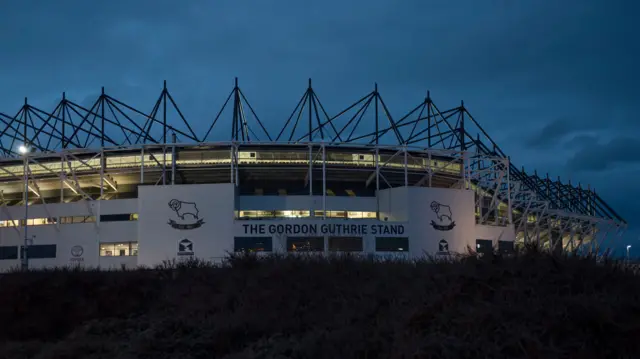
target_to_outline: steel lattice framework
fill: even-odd
[[[290,115],[274,136],[260,119],[236,80],[233,88],[205,131],[195,131],[180,109],[167,87],[166,81],[150,112],[145,112],[107,94],[104,89],[92,105],[85,107],[67,98],[65,94],[53,110],[47,111],[30,105],[27,100],[15,115],[0,112],[0,152],[4,158],[19,157],[18,146],[25,145],[38,153],[52,153],[72,149],[100,148],[138,145],[161,145],[169,143],[167,135],[181,143],[205,143],[222,140],[243,144],[271,142],[292,144],[319,143],[332,146],[359,145],[390,145],[466,152],[472,161],[469,170],[479,174],[472,180],[496,200],[509,199],[514,209],[521,210],[522,218],[514,223],[526,240],[540,235],[545,223],[561,221],[563,230],[571,232],[585,232],[604,222],[619,231],[628,225],[592,188],[576,185],[516,167],[470,113],[463,103],[451,109],[441,110],[433,101],[428,91],[423,100],[404,115],[394,118],[376,86],[367,94],[343,110],[332,115],[324,108],[309,79],[308,86]],[[508,183],[495,182],[495,171],[487,171],[489,178],[481,174],[489,165],[501,170],[510,178]],[[231,123],[231,136],[222,139],[222,122]],[[527,225],[527,214],[536,215],[539,226],[533,229]],[[486,158],[500,158],[506,161],[486,163]],[[474,153],[479,159],[473,163]]]

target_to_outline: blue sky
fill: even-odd
[[[0,112],[16,113],[26,95],[35,106],[51,109],[63,92],[80,103],[95,97],[103,86],[114,96],[149,112],[164,80],[190,121],[206,127],[230,91],[235,75],[263,121],[274,127],[285,121],[305,89],[307,78],[314,78],[314,87],[330,113],[339,111],[371,90],[376,81],[393,114],[401,115],[420,102],[428,89],[439,108],[456,107],[461,101],[516,164],[593,186],[632,225],[620,247],[630,243],[640,249],[640,208],[635,200],[640,194],[636,181],[640,174],[638,129],[640,42],[633,21],[640,8],[638,1],[547,0],[353,1],[164,1],[32,1],[5,1],[0,4]]]

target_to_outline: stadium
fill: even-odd
[[[625,230],[627,223],[591,188],[518,168],[482,128],[463,104],[441,111],[428,94],[413,108],[399,116],[391,113],[376,86],[362,98],[338,112],[328,112],[310,83],[288,118],[270,132],[236,82],[219,111],[196,123],[207,127],[201,130],[185,117],[165,84],[151,111],[144,112],[102,91],[90,106],[78,104],[64,96],[53,110],[46,111],[25,103],[13,117],[0,111],[0,202],[0,270],[76,265],[105,268],[152,266],[171,259],[196,258],[217,261],[237,251],[285,253],[301,252],[354,254],[414,258],[428,255],[445,256],[473,249],[480,253],[496,250],[509,254],[518,244],[537,243],[552,251],[602,247]]]

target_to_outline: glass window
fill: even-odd
[[[309,217],[310,215],[310,211],[306,210],[284,210],[282,211],[275,211],[275,217],[282,218],[292,218]]]
[[[500,253],[505,254],[510,254],[515,252],[514,247],[514,242],[512,241],[504,241],[500,240],[499,242],[498,240],[498,249]]]
[[[16,246],[0,246],[0,260],[5,260],[18,259],[18,247]]]
[[[376,219],[376,212],[374,211],[364,211],[360,212],[348,212],[348,217],[351,218],[371,219]]]
[[[110,214],[108,215],[101,215],[100,218],[101,222],[109,222],[124,221],[128,221],[137,220],[137,214]],[[135,215],[135,220],[134,218]]]
[[[114,244],[100,244],[100,256],[114,256],[115,250]]]
[[[347,212],[345,211],[327,211],[327,217],[334,218],[347,218]]]
[[[138,242],[131,242],[131,255],[133,256],[137,256],[138,254]]]
[[[362,251],[363,249],[363,242],[361,237],[329,237],[329,251],[353,252]]]
[[[237,252],[245,251],[246,252],[261,252],[263,251],[268,252],[272,251],[272,237],[234,237],[234,251]]]
[[[374,211],[326,211],[326,218],[338,218],[359,219],[376,219],[376,212]],[[313,212],[315,217],[323,217],[323,210],[317,210]]]
[[[493,251],[493,244],[492,240],[478,239],[476,241],[476,252],[479,253],[492,253]]]
[[[407,252],[409,249],[409,239],[406,237],[376,237],[376,252]]]
[[[0,227],[7,227],[18,226],[20,225],[20,221],[18,220],[9,220],[5,221],[0,221]]]
[[[118,244],[114,244],[115,255],[118,256],[128,256],[131,254],[130,249],[130,244],[128,243],[116,243]]]
[[[275,216],[275,211],[255,210],[240,210],[239,213],[238,218],[242,219],[261,218],[271,218]]]
[[[138,253],[138,242],[121,242],[117,243],[100,243],[100,256],[136,256]]]
[[[324,237],[287,237],[287,251],[292,252],[307,252],[324,251]]]
[[[30,259],[56,258],[57,246],[55,245],[32,245],[28,247],[27,257]]]
[[[60,217],[60,223],[63,224],[86,223],[93,223],[97,220],[95,216],[66,216],[64,217]]]

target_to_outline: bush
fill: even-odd
[[[153,269],[101,272],[64,269],[5,274],[0,279],[0,314],[3,319],[0,332],[0,357],[71,358],[117,358],[121,357],[158,358],[214,357],[219,358],[395,358],[405,357],[450,358],[501,357],[518,358],[574,358],[637,357],[640,353],[640,310],[638,278],[619,262],[607,260],[596,263],[595,256],[555,255],[546,254],[534,247],[527,247],[508,257],[497,253],[479,257],[472,251],[463,256],[447,259],[427,258],[411,261],[368,258],[346,255],[259,256],[254,254],[231,254],[226,262],[218,265],[199,260],[167,262]]]

